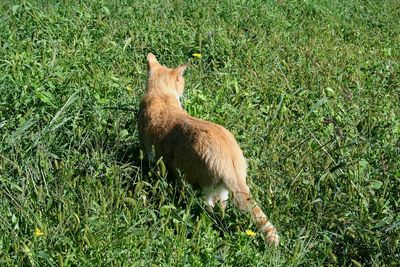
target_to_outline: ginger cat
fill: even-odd
[[[200,186],[205,193],[207,202],[212,208],[218,201],[224,210],[231,191],[236,206],[241,210],[249,212],[268,241],[276,246],[279,244],[279,237],[276,229],[268,220],[263,211],[251,197],[248,185],[246,183],[246,163],[242,152],[233,135],[222,126],[190,116],[181,106],[179,99],[184,89],[184,81],[183,74],[188,65],[183,65],[173,69],[161,65],[153,54],[149,53],[147,56],[149,71],[147,91],[141,103],[138,119],[139,134],[146,153],[150,158],[154,148],[156,157],[162,157],[167,166],[173,170],[179,169],[189,183]]]

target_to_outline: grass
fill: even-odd
[[[72,1],[23,1],[18,4],[5,0],[0,5],[0,266],[25,265],[87,265],[265,266],[395,266],[400,264],[400,65],[400,5],[398,1],[307,1]],[[230,204],[224,217],[205,211],[201,194],[182,182],[169,182],[162,163],[150,164],[143,159],[138,141],[135,114],[145,89],[146,71],[145,54],[154,52],[165,65],[174,66],[190,61],[191,66],[186,75],[187,87],[184,106],[192,115],[224,125],[234,133],[244,152],[249,164],[248,180],[254,194],[281,233],[282,243],[277,251],[268,247],[261,236],[250,237],[245,234],[246,229],[256,230],[250,219]],[[202,59],[192,57],[192,53],[202,53]]]

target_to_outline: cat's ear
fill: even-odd
[[[187,64],[183,64],[185,65],[182,65],[174,69],[174,72],[176,76],[177,81],[178,80],[183,78],[183,75],[185,71],[189,65]]]
[[[155,66],[159,65],[159,64],[157,60],[157,59],[154,54],[150,53],[147,56],[147,58],[149,69],[151,69]]]

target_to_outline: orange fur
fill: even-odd
[[[149,73],[146,93],[142,101],[138,117],[139,134],[147,155],[151,154],[154,147],[156,157],[162,156],[167,166],[174,170],[178,169],[183,173],[185,178],[189,183],[198,185],[206,192],[208,204],[213,207],[218,201],[224,209],[228,197],[228,191],[232,193],[235,205],[240,209],[249,212],[270,243],[279,245],[279,237],[275,228],[268,220],[265,214],[252,198],[246,180],[246,163],[242,152],[233,135],[222,126],[190,116],[180,105],[179,98],[182,94],[184,89],[183,73],[188,65],[183,65],[173,69],[160,65],[153,54],[147,54]]]

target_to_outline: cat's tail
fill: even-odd
[[[229,186],[232,193],[234,202],[237,207],[242,210],[250,213],[252,217],[256,224],[260,229],[269,243],[277,247],[279,244],[279,236],[276,229],[271,222],[270,222],[265,214],[258,204],[251,198],[250,192],[245,180],[240,178],[234,183]]]
[[[224,167],[220,169],[225,171],[221,177],[225,186],[233,195],[233,199],[236,206],[241,210],[250,213],[257,226],[258,226],[265,237],[270,244],[277,246],[279,245],[279,236],[275,227],[274,227],[258,204],[252,199],[249,188],[246,182],[247,164],[240,148],[235,141],[233,136],[228,131],[227,137],[231,141],[227,147],[227,151],[226,155],[230,155],[230,157],[220,157],[225,158]]]

